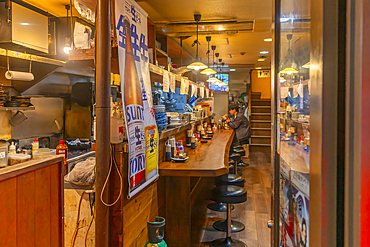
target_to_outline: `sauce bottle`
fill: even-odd
[[[68,160],[67,162],[68,156],[68,148],[65,144],[65,141],[63,140],[59,140],[59,144],[56,148],[56,155],[64,155],[64,174],[65,176],[68,172]]]
[[[39,143],[37,139],[35,139],[32,144],[32,154],[35,154],[33,153],[38,152],[39,147]]]

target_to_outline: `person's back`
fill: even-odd
[[[250,125],[248,119],[241,113],[237,113],[234,120],[229,122],[228,124],[231,128],[235,130],[235,133],[239,143],[240,144],[248,143],[249,142],[250,134]]]

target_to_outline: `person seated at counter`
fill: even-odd
[[[239,113],[239,109],[238,105],[234,104],[230,104],[228,108],[229,110],[229,114],[235,118],[231,121],[227,114],[221,117],[228,124],[228,126],[235,130],[235,135],[233,143],[237,141],[239,145],[242,145],[249,144],[250,132],[251,132],[250,128],[250,124],[248,120],[244,115],[243,113]]]

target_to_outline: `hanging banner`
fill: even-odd
[[[185,94],[187,95],[189,93],[189,89],[190,81],[189,80],[185,80]]]
[[[206,88],[206,98],[210,97],[209,96],[209,90],[210,89]]]
[[[197,93],[198,89],[197,85],[193,84],[191,86],[192,91],[191,89],[191,96],[193,96],[197,97]]]
[[[163,71],[163,92],[169,92],[170,82],[170,73],[166,71]]]
[[[281,94],[281,99],[283,99],[289,96],[288,91],[289,93],[289,87],[281,87],[280,89],[281,93],[280,96]]]
[[[204,87],[200,87],[200,97],[203,98],[204,98]]]
[[[118,49],[119,67],[121,82],[122,100],[128,140],[128,183],[129,185],[128,198],[133,196],[153,181],[158,177],[158,132],[155,120],[153,107],[149,66],[147,39],[147,13],[133,0],[115,0],[115,7],[116,24],[118,37]]]
[[[180,95],[181,94],[186,94],[186,82],[184,78],[181,78]]]
[[[171,92],[175,93],[176,83],[176,78],[175,74],[170,73],[170,88]]]

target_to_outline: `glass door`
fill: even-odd
[[[309,219],[310,147],[310,33],[310,8],[311,4],[310,0],[280,0],[275,19],[278,26],[275,31],[276,53],[275,64],[276,74],[274,83],[276,90],[274,101],[276,114],[275,123],[275,138],[276,146],[275,170],[275,177],[279,182],[279,189],[274,192],[278,198],[278,216],[274,218],[279,220],[278,228],[279,234],[275,234],[274,246],[295,247],[309,247]]]

